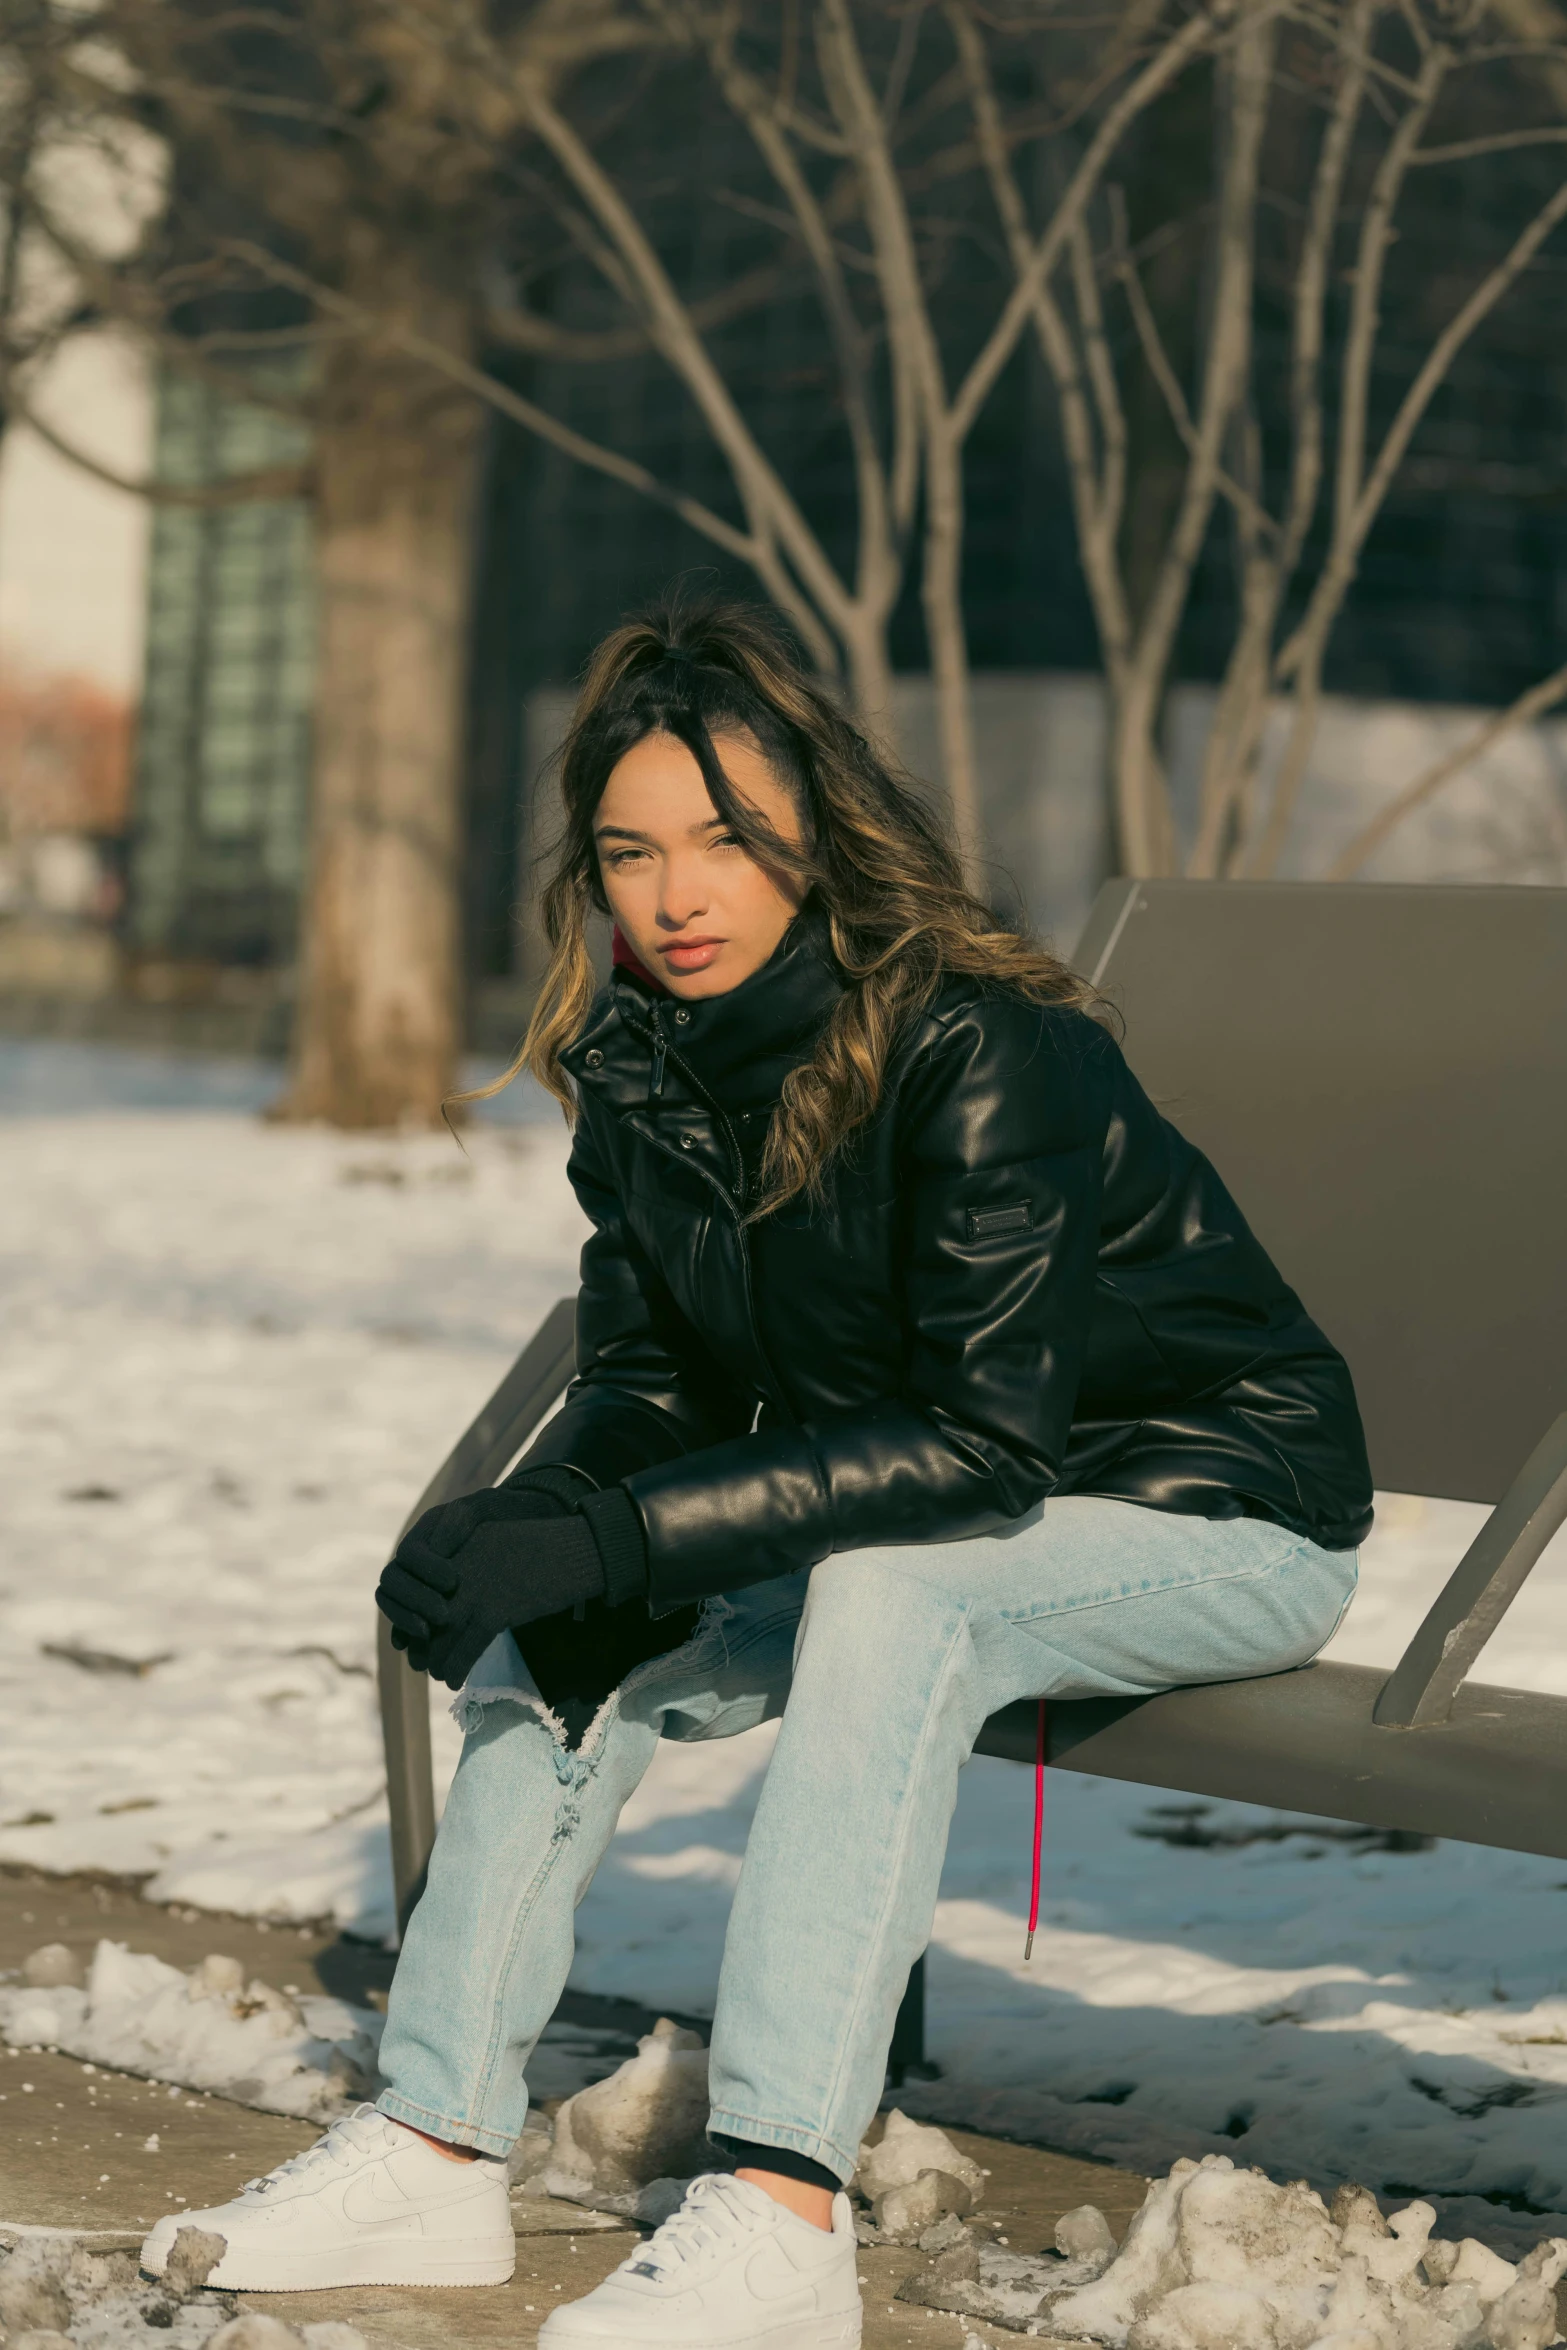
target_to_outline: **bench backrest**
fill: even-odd
[[[1567,1399],[1567,888],[1208,883],[1121,880],[1103,887],[1073,959],[1123,1010],[1128,1060],[1164,1112],[1210,1156],[1277,1265],[1350,1364],[1364,1413],[1375,1480],[1382,1489],[1493,1502]]]

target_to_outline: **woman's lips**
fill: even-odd
[[[689,972],[703,969],[711,963],[725,942],[721,939],[700,938],[695,940],[673,942],[658,949],[659,956],[676,971]]]

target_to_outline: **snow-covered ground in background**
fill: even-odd
[[[371,1587],[396,1526],[428,1474],[553,1299],[572,1285],[581,1221],[563,1177],[564,1137],[539,1109],[456,1144],[270,1129],[240,1112],[264,1091],[253,1075],[181,1065],[128,1080],[129,1058],[0,1046],[0,1162],[0,1264],[7,1342],[0,1360],[0,1861],[145,1876],[158,1899],[386,1931],[389,1903],[386,1819],[373,1688]],[[980,1759],[965,1774],[930,1968],[931,2044],[944,2078],[906,2104],[1150,2166],[1213,2149],[1321,2181],[1355,2175],[1376,2186],[1567,2211],[1567,1864],[1451,1844],[1411,1854],[1320,1829],[1234,1841],[1277,1817],[1229,1804],[1194,1815],[1219,1840],[1192,1846],[1185,1798],[1060,1773],[1048,1780],[1044,1930],[1025,1969],[1029,1774]],[[770,1740],[765,1732],[660,1756],[579,1915],[578,1984],[693,2013],[710,2010],[728,1901]],[[1363,1588],[1333,1650],[1351,1661],[1389,1663],[1481,1517],[1477,1508],[1389,1496],[1363,1558]],[[1567,1544],[1557,1541],[1484,1656],[1481,1678],[1567,1692]],[[450,1774],[456,1735],[436,1709],[438,1770]]]

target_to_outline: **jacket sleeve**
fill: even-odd
[[[575,1193],[594,1228],[582,1251],[576,1321],[576,1373],[560,1409],[543,1427],[507,1483],[545,1465],[572,1468],[602,1491],[651,1464],[667,1463],[739,1432],[751,1415],[720,1373],[629,1227],[611,1169],[584,1116],[579,1123],[567,1171]]]
[[[1097,1268],[1104,1152],[1112,1102],[1113,1042],[1090,1022],[1011,999],[988,999],[951,1016],[902,1082],[898,1108],[906,1370],[900,1393],[835,1418],[770,1428],[634,1473],[626,1482],[648,1538],[650,1599],[656,1613],[704,1594],[787,1573],[842,1549],[951,1540],[986,1532],[1020,1516],[1049,1493],[1061,1475],[1088,1338]]]

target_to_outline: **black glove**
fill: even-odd
[[[406,1651],[416,1670],[431,1670],[433,1644],[445,1641],[455,1627],[457,1614],[453,1604],[463,1578],[457,1563],[475,1534],[486,1534],[485,1553],[505,1549],[515,1567],[523,1558],[523,1529],[530,1523],[571,1517],[572,1503],[549,1491],[485,1489],[426,1510],[404,1536],[382,1575],[376,1594],[377,1604],[391,1624],[393,1645]]]
[[[541,1472],[540,1482],[487,1489],[426,1511],[402,1540],[377,1589],[377,1603],[393,1625],[393,1644],[406,1649],[412,1665],[461,1689],[478,1658],[501,1631],[562,1612],[590,1599],[607,1598],[614,1604],[646,1592],[645,1544],[634,1508],[622,1488],[583,1493],[580,1510],[564,1496],[574,1489],[556,1472]]]

